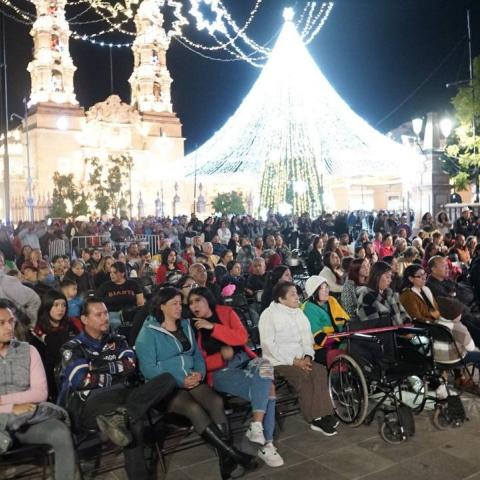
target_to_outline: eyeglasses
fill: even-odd
[[[189,285],[188,284],[183,286],[182,288],[193,289],[191,288],[196,288],[198,285],[195,283]]]
[[[427,275],[428,274],[424,273],[419,275],[414,275],[413,278],[423,278],[427,276]]]

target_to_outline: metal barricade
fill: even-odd
[[[158,254],[160,250],[161,238],[159,235],[146,235],[140,234],[135,236],[135,238],[130,240],[119,242],[113,242],[109,235],[75,236],[69,239],[70,245],[70,251],[79,256],[82,249],[101,248],[103,242],[110,241],[114,247],[114,250],[118,250],[126,252],[130,244],[137,243],[140,249],[144,248],[150,251],[152,256]]]

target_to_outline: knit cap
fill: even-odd
[[[443,318],[447,320],[453,320],[463,313],[464,307],[462,303],[456,299],[447,297],[439,297],[436,299],[439,306],[440,313]]]

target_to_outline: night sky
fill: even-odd
[[[435,110],[442,113],[451,110],[450,100],[456,91],[444,88],[446,83],[468,78],[468,53],[466,37],[466,10],[471,8],[473,39],[473,55],[480,55],[480,0],[337,0],[327,24],[308,48],[324,74],[337,91],[356,112],[381,131],[385,132],[419,115]],[[228,118],[236,109],[255,81],[260,71],[244,62],[223,63],[206,60],[188,51],[174,41],[167,57],[173,81],[172,92],[174,108],[182,122],[187,152],[206,141]],[[110,95],[109,49],[73,40],[70,47],[74,62],[78,68],[75,78],[77,98],[85,109]],[[9,111],[22,113],[21,99],[29,90],[30,82],[26,67],[31,58],[32,44],[28,28],[6,17]],[[247,33],[260,43],[269,40],[281,28],[283,7],[292,6],[301,11],[306,2],[302,0],[264,0],[262,9]],[[132,69],[132,55],[128,49],[114,50],[114,93],[119,94],[125,102],[129,100],[129,85],[127,81]],[[224,0],[240,26],[254,4],[253,0]],[[432,76],[419,91],[390,117],[378,123],[402,102],[430,75]],[[15,4],[27,6],[26,0],[14,0]],[[126,37],[116,37],[113,41],[126,41]]]

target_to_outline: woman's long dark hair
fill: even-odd
[[[166,248],[161,254],[161,264],[167,266],[168,266],[168,257],[173,250],[177,256],[177,252],[172,248]],[[176,258],[175,264],[177,263],[177,259]]]
[[[172,299],[178,296],[182,299],[181,291],[174,287],[167,286],[160,289],[158,291],[152,299],[149,306],[150,310],[150,314],[155,317],[160,324],[164,322],[165,318],[160,306],[163,305]]]
[[[194,295],[200,296],[206,299],[207,302],[212,313],[215,313],[216,308],[218,304],[218,303],[210,289],[206,287],[196,287],[191,290],[188,296],[188,305],[190,302],[190,298]]]
[[[378,287],[380,278],[383,274],[392,270],[391,266],[387,263],[382,261],[378,261],[371,266],[369,277],[367,281],[367,287],[373,290],[378,293],[379,291]]]
[[[336,270],[332,268],[331,263],[331,255],[337,252],[329,250],[324,253],[323,258],[323,262],[324,266],[329,268],[335,276],[336,278],[336,283],[340,285],[342,284],[342,280],[343,278],[340,274],[339,276]]]
[[[424,270],[424,269],[421,265],[417,264],[412,264],[405,269],[403,276],[403,280],[401,286],[401,290],[399,291],[402,291],[407,288],[411,288],[413,285],[409,278],[415,276],[418,271],[420,270]]]
[[[267,308],[272,300],[273,289],[285,272],[289,267],[285,265],[278,265],[271,271],[267,275],[262,296],[261,301],[261,310]]]
[[[61,321],[65,326],[68,319],[68,302],[64,294],[56,290],[51,289],[46,292],[42,297],[42,302],[39,311],[37,323],[42,330],[47,333],[53,329],[50,323],[50,311],[53,306],[55,301],[60,300],[64,300],[65,302],[66,308],[64,316]]]
[[[368,263],[368,259],[364,258],[363,259],[359,258],[355,258],[351,263],[348,272],[348,279],[353,281],[357,287],[358,286],[360,285],[359,276],[360,278],[360,270],[362,266],[362,265],[366,260]]]

